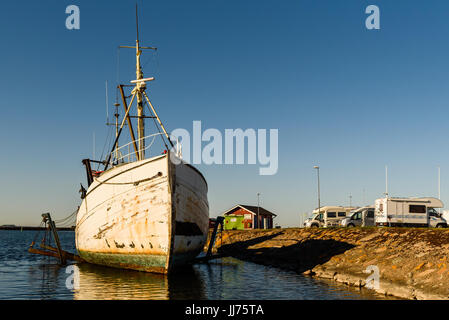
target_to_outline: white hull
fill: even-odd
[[[187,164],[175,165],[171,163],[169,154],[117,166],[106,171],[91,184],[78,212],[76,228],[76,244],[79,254],[87,261],[95,264],[153,272],[166,273],[177,265],[185,263],[197,256],[202,250],[206,242],[209,223],[209,212],[207,196],[207,183],[199,171]]]

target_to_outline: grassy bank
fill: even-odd
[[[256,231],[225,231],[217,236],[215,247],[216,252],[265,265],[291,270],[311,276],[330,279],[353,286],[363,287],[377,284],[373,282],[366,282],[372,272],[367,271],[368,267],[379,271],[379,286],[372,289],[380,293],[408,299],[449,299],[449,271],[447,267],[449,250],[449,229],[393,228],[359,228],[303,229],[288,228]]]

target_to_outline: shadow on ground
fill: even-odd
[[[333,240],[329,240],[311,239],[302,241],[292,245],[283,246],[282,241],[274,239],[283,232],[260,237],[245,241],[238,241],[230,244],[226,244],[218,249],[218,255],[231,256],[241,259],[269,266],[277,267],[301,273],[311,269],[330,260],[333,256],[341,254],[350,249],[354,248],[354,245],[344,242]],[[264,247],[264,242],[269,241]]]

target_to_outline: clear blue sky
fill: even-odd
[[[259,176],[257,165],[200,166],[209,183],[210,215],[215,216],[237,203],[257,204],[257,192],[261,192],[261,205],[278,214],[277,223],[283,226],[299,226],[299,214],[316,208],[316,173],[312,166],[321,165],[321,204],[349,205],[349,194],[353,195],[353,204],[373,203],[384,191],[384,167],[389,166],[389,191],[392,196],[437,196],[437,166],[441,166],[442,201],[449,204],[448,126],[449,86],[449,1],[326,0],[316,1],[233,0],[219,1],[140,1],[141,37],[142,44],[158,46],[158,56],[147,55],[143,59],[146,76],[157,76],[149,92],[168,129],[182,128],[191,129],[193,120],[201,120],[204,128],[279,128],[279,170],[275,176]],[[56,218],[64,218],[79,205],[79,182],[86,183],[81,159],[92,156],[93,131],[96,137],[96,152],[100,155],[108,130],[105,124],[105,80],[109,81],[110,103],[114,100],[117,75],[117,45],[134,45],[135,34],[134,9],[135,1],[4,1],[0,14],[0,81],[1,95],[0,224],[38,225],[41,212],[51,211]],[[119,80],[124,84],[133,78],[133,50],[120,52]],[[65,7],[71,4],[78,5],[81,11],[81,30],[65,29]],[[381,30],[365,29],[365,8],[370,4],[378,5],[381,11]]]

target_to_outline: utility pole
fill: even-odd
[[[258,200],[257,215],[256,219],[256,223],[255,227],[258,228],[259,228],[259,216],[260,200],[260,193],[257,193]]]
[[[441,200],[440,187],[440,168],[438,165],[438,199]],[[439,213],[441,213],[441,208],[438,209]]]
[[[318,213],[320,213],[320,186],[319,169],[320,169],[319,166],[314,166],[314,169],[318,170],[317,171],[317,180],[318,184],[317,182],[318,190]]]
[[[440,188],[440,167],[438,167],[438,199],[441,199]]]

